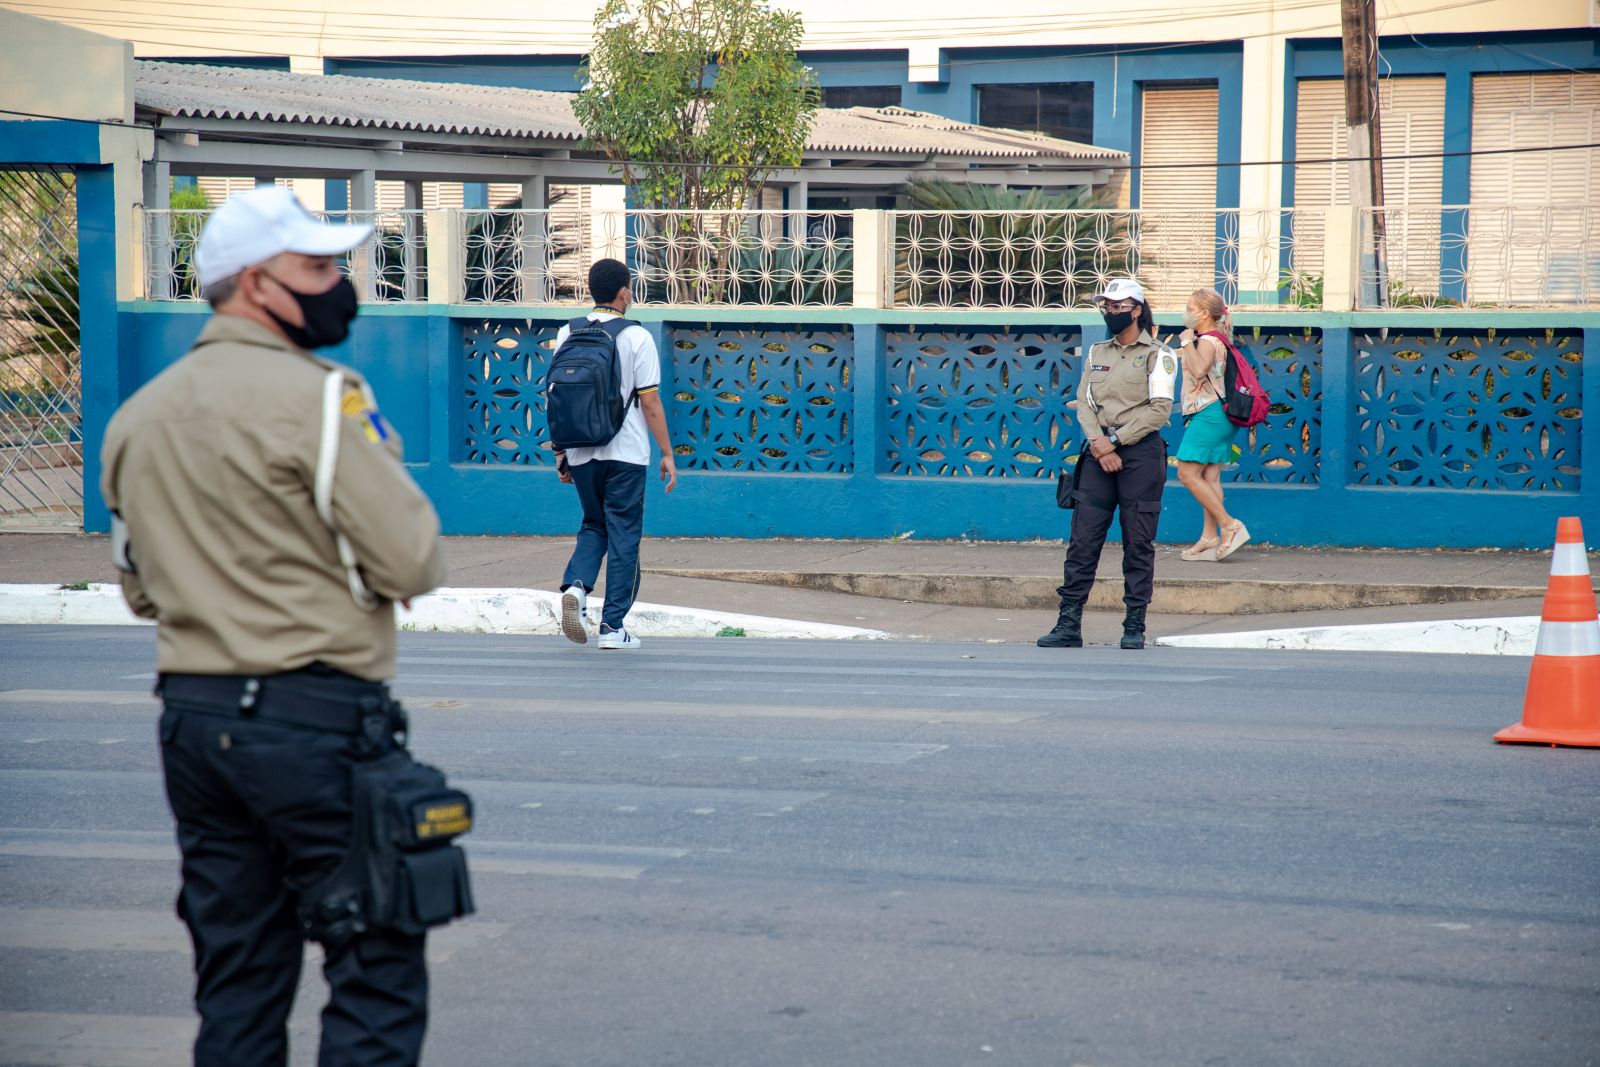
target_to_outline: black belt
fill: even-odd
[[[383,683],[366,681],[318,664],[297,671],[251,676],[228,676],[170,673],[160,675],[155,692],[168,705],[191,711],[352,735],[373,736],[406,730],[405,714]]]

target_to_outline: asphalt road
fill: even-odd
[[[434,1012],[425,1062],[434,1065],[832,1065],[1591,1064],[1600,1056],[1600,752],[1494,746],[1489,735],[1519,716],[1525,659],[1093,649],[1068,652],[985,645],[651,641],[641,653],[603,653],[549,638],[403,634],[400,691],[413,713],[416,752],[474,792],[480,824],[469,840],[480,914],[433,937]],[[0,633],[0,1063],[140,1067],[180,1064],[193,1031],[186,936],[171,912],[177,866],[155,758],[149,629],[5,628]],[[310,968],[295,1017],[296,1063],[309,1064],[322,983]]]

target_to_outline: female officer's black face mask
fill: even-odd
[[[1102,311],[1103,319],[1112,336],[1117,336],[1134,322],[1134,311]]]
[[[336,345],[345,340],[349,333],[350,322],[357,316],[359,306],[355,290],[349,279],[342,276],[335,285],[322,293],[312,294],[300,293],[272,275],[266,275],[288,292],[301,309],[305,325],[296,327],[267,308],[266,312],[294,344],[308,350]]]

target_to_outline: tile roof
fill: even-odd
[[[339,75],[326,76],[198,64],[137,61],[134,75],[137,107],[175,117],[291,122],[336,127],[576,142],[584,137],[583,128],[571,111],[571,93],[467,84]],[[984,127],[899,108],[818,109],[808,144],[809,153],[958,157],[1020,163],[1098,162],[1104,165],[1125,161],[1126,153],[1033,133]]]

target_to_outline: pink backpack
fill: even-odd
[[[1270,411],[1270,400],[1249,360],[1227,336],[1216,330],[1200,335],[1214,337],[1225,346],[1229,355],[1224,368],[1224,385],[1223,410],[1228,420],[1237,426],[1249,428],[1266,422]]]

